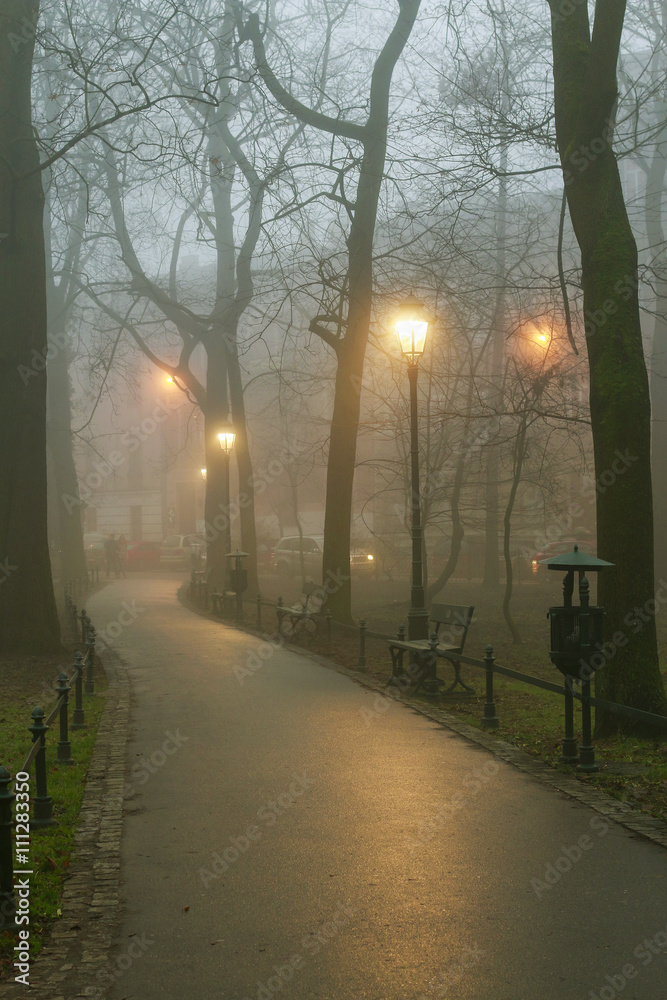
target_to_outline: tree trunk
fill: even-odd
[[[207,578],[210,585],[226,589],[228,564],[227,554],[230,550],[231,514],[229,500],[229,460],[222,451],[217,435],[222,426],[229,423],[229,403],[227,389],[227,372],[226,349],[220,338],[213,338],[206,343],[207,357],[206,402],[204,415],[206,468],[205,525],[205,534],[207,545]]]
[[[255,515],[255,497],[253,471],[248,436],[243,385],[236,349],[228,351],[228,368],[229,386],[233,424],[236,432],[235,451],[238,468],[239,492],[238,498],[242,549],[248,554],[244,564],[248,574],[248,596],[255,597],[259,591],[257,563],[257,545]]]
[[[350,542],[352,501],[360,407],[360,390],[370,314],[370,291],[367,300],[368,319],[361,318],[359,322],[362,327],[365,321],[366,333],[358,336],[353,354],[350,333],[339,349],[328,459],[323,558],[323,582],[328,594],[327,605],[336,621],[351,622]]]
[[[655,539],[655,570],[656,588],[661,580],[667,579],[667,268],[664,255],[665,236],[662,221],[665,176],[667,169],[667,157],[664,143],[659,142],[654,152],[648,172],[644,207],[648,244],[659,257],[655,266],[655,276],[652,283],[655,289],[653,333],[650,360],[650,382],[652,425],[652,462],[654,521],[657,527]]]
[[[71,423],[70,387],[68,366],[69,354],[67,347],[60,349],[59,344],[64,342],[65,335],[63,331],[57,338],[53,349],[54,357],[48,364],[48,418],[47,435],[48,445],[53,461],[53,483],[59,537],[61,581],[80,580],[87,576],[83,542],[83,517],[85,506],[79,495],[79,486],[73,455]]]
[[[515,445],[513,474],[511,487],[504,514],[503,548],[506,578],[502,606],[503,616],[510,632],[514,644],[522,644],[521,636],[512,616],[510,608],[513,589],[513,570],[510,545],[511,539],[511,520],[517,493],[521,480],[524,459],[526,452],[526,441],[527,419],[525,413],[521,419]]]
[[[266,86],[283,107],[305,124],[329,134],[361,143],[363,149],[355,202],[346,204],[353,217],[348,238],[347,295],[347,326],[344,336],[335,335],[314,320],[310,328],[336,351],[338,361],[328,459],[323,560],[323,583],[328,593],[328,607],[335,619],[351,623],[350,547],[351,511],[364,360],[369,331],[373,285],[373,246],[378,204],[385,167],[390,87],[394,68],[408,40],[420,6],[420,0],[398,0],[399,14],[393,28],[374,65],[369,96],[369,113],[365,125],[332,118],[302,104],[279,83],[268,64],[258,14],[249,15],[243,35],[252,41],[257,68]],[[345,322],[342,314],[338,319],[338,328]]]
[[[442,572],[427,591],[427,599],[430,603],[444,588],[455,570],[459,560],[462,542],[465,534],[460,515],[460,497],[464,476],[466,457],[465,447],[463,444],[459,451],[452,493],[451,508],[452,537],[448,559]],[[468,434],[464,433],[464,442]],[[467,432],[468,423],[464,426]]]
[[[500,415],[503,403],[502,388],[504,366],[506,310],[505,306],[506,294],[507,193],[507,177],[501,176],[499,180],[498,204],[496,218],[498,246],[496,260],[496,277],[497,285],[492,324],[491,386],[490,405],[498,416],[498,433],[500,433]],[[499,445],[491,440],[488,451],[485,484],[485,559],[482,586],[491,590],[500,586],[499,536],[500,532],[499,499]],[[500,161],[501,174],[507,170],[507,147],[502,145]]]
[[[637,249],[627,215],[612,139],[611,119],[617,97],[616,66],[625,10],[622,0],[598,1],[592,38],[586,4],[576,4],[568,16],[562,15],[559,0],[551,0],[556,132],[571,219],[580,250],[590,379],[590,401],[597,493],[598,555],[615,565],[601,575],[598,594],[607,612],[606,635],[623,637],[608,662],[596,675],[596,692],[602,697],[653,712],[667,715],[667,702],[659,669],[654,612],[654,577],[649,385],[643,351],[638,293]],[[601,734],[618,729],[647,732],[646,727],[627,718],[597,711],[597,731]],[[638,631],[633,624],[634,615],[646,615]]]
[[[46,443],[46,355],[47,341],[43,198],[38,151],[31,125],[31,78],[37,4],[5,0],[0,17],[0,194],[0,434],[1,477],[0,485],[0,651],[51,652],[60,648],[60,634],[51,574],[47,529]]]

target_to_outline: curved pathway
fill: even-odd
[[[434,1000],[438,998],[513,1000],[664,1000],[667,996],[667,873],[666,852],[434,722],[305,657],[191,613],[176,601],[174,578],[130,578],[111,584],[89,600],[89,613],[127,665],[133,692],[122,855],[122,926],[107,966],[97,973],[113,1000],[266,1000],[277,995],[300,1000]]]

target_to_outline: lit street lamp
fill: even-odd
[[[207,470],[205,467],[200,469],[201,476],[203,481],[206,482],[207,474]]]
[[[422,304],[411,294],[399,307],[395,327],[402,353],[407,358],[410,393],[411,471],[411,511],[412,567],[411,605],[408,615],[408,640],[428,639],[429,616],[425,606],[425,598],[423,582],[421,508],[420,501],[417,386],[418,360],[424,353],[429,321]]]
[[[226,425],[217,435],[221,448],[228,459],[234,444],[236,435],[234,428],[230,425]]]

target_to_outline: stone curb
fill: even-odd
[[[116,654],[106,647],[103,666],[109,683],[105,704],[88,770],[73,852],[61,902],[62,916],[53,926],[47,943],[30,967],[30,995],[41,1000],[71,1000],[75,997],[87,997],[91,1000],[102,1000],[112,980],[105,972],[119,919],[120,859],[127,740],[129,724],[130,688],[127,670]],[[25,987],[13,981],[0,986],[0,998],[15,998]]]
[[[421,715],[429,718],[540,781],[578,801],[611,820],[662,847],[667,847],[667,824],[608,795],[604,791],[561,772],[492,734],[462,722],[446,710],[414,702],[393,689],[390,695],[384,685],[365,673],[346,668],[320,655],[285,642],[284,648],[310,659],[327,668],[335,671],[378,693],[381,697],[400,702]],[[185,594],[186,585],[179,590],[178,597],[185,608],[201,616],[266,640],[270,635],[208,614],[188,600]]]

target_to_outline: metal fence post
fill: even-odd
[[[257,629],[261,631],[262,625],[262,600],[261,595],[259,592],[256,599],[257,611]]]
[[[574,678],[565,675],[564,682],[565,687],[564,694],[564,710],[565,735],[562,741],[562,753],[559,759],[561,763],[572,764],[579,764],[579,757],[576,739],[574,733],[574,707],[573,690]]]
[[[484,707],[484,714],[481,723],[484,728],[490,729],[494,729],[498,727],[499,723],[496,713],[496,708],[494,698],[494,689],[493,668],[495,660],[492,645],[487,645],[484,658],[486,673],[486,701]]]
[[[85,685],[85,694],[94,694],[94,662],[96,635],[95,629],[91,626],[88,632],[86,640],[87,651],[86,656],[86,663],[87,671]]]
[[[0,934],[4,932],[15,932],[18,928],[16,921],[16,910],[13,886],[14,881],[12,831],[13,826],[12,807],[15,797],[8,787],[11,777],[10,773],[4,766],[0,766]]]
[[[35,759],[36,794],[33,799],[33,817],[30,828],[37,829],[57,824],[53,817],[53,805],[51,797],[48,795],[47,782],[45,744],[45,735],[49,728],[44,723],[45,713],[38,705],[31,713],[33,723],[29,728],[33,736],[33,743],[39,741],[40,746]]]
[[[365,639],[366,637],[366,623],[365,619],[361,619],[359,623],[359,638],[360,646],[358,664],[358,670],[366,671]]]
[[[75,706],[71,728],[73,730],[86,729],[85,716],[83,705],[83,656],[78,650],[75,654],[75,661],[74,666],[76,670],[75,687]]]
[[[595,760],[595,752],[592,740],[592,730],[590,697],[591,691],[590,678],[582,678],[582,743],[580,748],[578,770],[585,773],[594,773],[600,770]]]
[[[73,765],[75,762],[71,755],[71,744],[68,734],[68,695],[70,688],[66,674],[63,671],[58,678],[58,684],[56,687],[59,699],[63,697],[63,703],[61,706],[59,715],[60,731],[60,738],[57,747],[57,753],[56,762],[60,764]]]
[[[80,616],[81,628],[81,642],[85,643],[86,638],[87,624],[87,617],[86,613],[85,608],[82,607]]]

